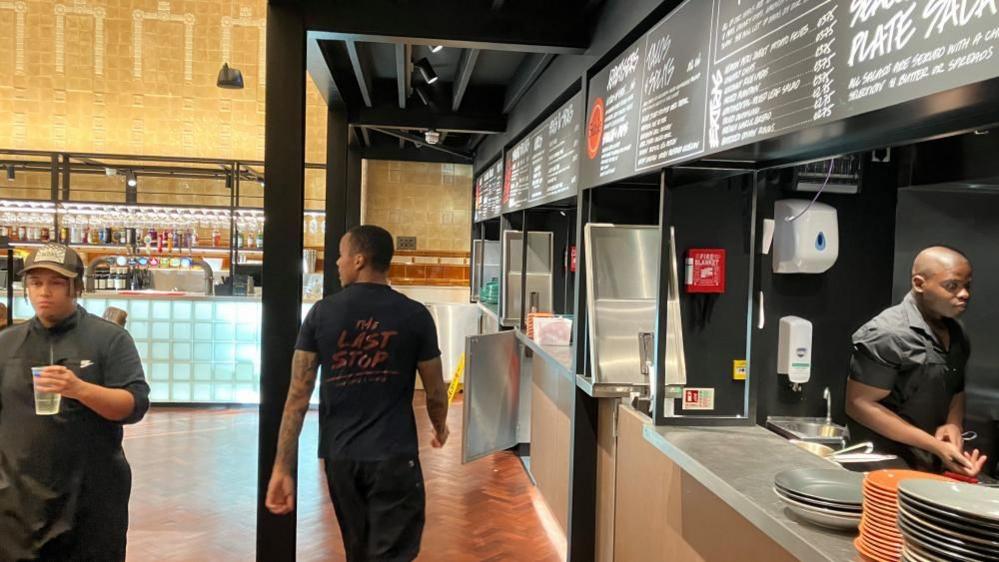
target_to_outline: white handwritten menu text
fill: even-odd
[[[704,149],[708,56],[705,29],[686,23],[696,21],[711,21],[713,2],[689,1],[678,8],[648,32],[641,43],[644,49],[644,71],[642,79],[638,139],[635,169],[642,170],[661,166],[702,153]]]
[[[506,213],[523,209],[527,201],[527,195],[531,179],[530,152],[530,143],[525,139],[506,152],[504,170],[504,180],[502,200],[502,211]]]
[[[829,122],[844,119],[999,76],[999,0],[687,0],[589,79],[580,179],[585,188],[624,179],[650,169],[671,165]]]
[[[537,133],[539,140],[535,141],[536,170],[540,170],[542,176],[540,180],[532,182],[529,198],[530,205],[552,202],[571,197],[578,193],[580,147],[584,109],[582,93],[578,93],[550,116]]]
[[[711,74],[708,135],[709,148],[726,148],[749,143],[825,121],[842,119],[998,76],[999,62],[995,51],[999,45],[999,8],[994,0],[719,0]]]
[[[634,174],[634,151],[637,141],[639,97],[643,72],[643,59],[644,49],[641,42],[620,55],[589,81],[588,114],[585,136],[585,157],[580,164],[583,177],[588,178],[587,186],[628,177]]]
[[[499,217],[502,212],[502,194],[504,186],[504,159],[500,159],[482,173],[475,181],[475,222]]]
[[[854,0],[850,2],[842,1],[844,26],[849,32],[840,48],[842,55],[841,64],[845,69],[842,104],[848,114],[857,114],[999,76],[999,7],[996,0],[879,0]]]
[[[800,0],[720,0],[711,73],[711,92],[709,106],[708,143],[711,148],[729,147],[774,134],[799,128],[819,118],[829,117],[835,105],[836,88],[834,54],[839,47],[836,31],[841,9],[835,0],[806,1]]]

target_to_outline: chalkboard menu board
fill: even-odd
[[[501,214],[502,208],[501,202],[504,183],[504,161],[501,159],[485,170],[475,181],[475,221],[477,222],[497,217]]]
[[[507,152],[506,164],[507,178],[504,185],[503,212],[519,210],[571,197],[578,192],[579,143],[581,138],[583,117],[583,100],[580,92],[560,107],[540,125]]]
[[[582,185],[588,187],[632,176],[647,169],[668,165],[807,128],[820,123],[839,120],[994,77],[999,76],[999,1],[989,0],[688,0],[590,80],[585,154],[581,167]]]
[[[589,81],[587,129],[581,171],[585,187],[629,177],[639,171],[663,166],[704,153],[710,34],[713,5],[711,1],[687,0]]]

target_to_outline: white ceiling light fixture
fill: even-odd
[[[425,142],[430,145],[437,145],[440,141],[440,133],[437,131],[432,129],[428,130],[424,133]]]
[[[437,53],[443,50],[444,46],[442,45],[434,45],[430,47],[431,54],[432,53]]]

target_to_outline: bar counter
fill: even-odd
[[[101,316],[107,307],[120,308],[128,313],[127,329],[135,341],[151,390],[150,399],[155,402],[234,403],[259,403],[261,311],[261,297],[217,296],[198,294],[155,293],[119,293],[113,292],[85,293],[79,302],[90,313]],[[20,319],[33,317],[31,305],[18,295],[14,300],[14,317]],[[301,303],[303,318],[315,300]]]

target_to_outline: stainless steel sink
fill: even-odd
[[[767,418],[766,427],[788,439],[797,439],[802,441],[825,444],[841,449],[846,443],[848,436],[847,428],[834,423],[827,422],[826,418],[808,417],[782,417],[772,416]]]

